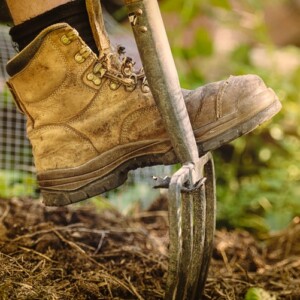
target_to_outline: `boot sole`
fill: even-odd
[[[121,157],[122,163],[113,162],[110,170],[105,172],[101,170],[94,170],[90,172],[82,167],[76,168],[76,172],[70,176],[70,170],[67,170],[68,175],[63,171],[55,171],[53,177],[51,171],[38,175],[38,178],[41,189],[44,204],[47,206],[62,206],[78,202],[103,193],[118,187],[125,182],[129,171],[142,167],[157,165],[168,165],[178,163],[176,156],[171,147],[167,147],[170,149],[163,153],[140,155],[148,151],[144,148],[140,154],[136,153],[127,158]],[[272,104],[247,120],[216,136],[212,134],[206,140],[196,141],[200,155],[217,148],[253,130],[260,125],[271,118],[281,110],[281,104],[273,91],[268,88],[268,97],[272,96],[274,100]],[[197,130],[195,133],[197,139]],[[199,139],[204,137],[202,135]]]

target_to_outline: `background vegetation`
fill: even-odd
[[[270,5],[290,5],[293,1],[279,0],[275,1],[267,0],[263,1],[249,0],[234,1],[224,0],[163,0],[161,6],[183,88],[192,89],[209,82],[225,79],[230,75],[237,75],[253,73],[262,77],[266,83],[274,89],[282,102],[284,109],[271,121],[249,134],[214,152],[217,180],[218,214],[218,226],[247,228],[261,235],[284,228],[296,215],[300,215],[300,129],[299,125],[300,115],[300,98],[299,94],[300,78],[300,49],[290,43],[279,46],[275,44],[265,20],[266,9]],[[143,205],[147,205],[157,194],[150,192],[148,186],[140,184],[134,186],[128,185],[107,195],[111,202],[126,212],[133,200],[135,204],[142,199]],[[24,182],[0,172],[0,191],[2,182],[7,185],[7,180],[12,187],[11,192],[3,196],[23,196],[27,188],[21,187]],[[115,16],[123,17],[122,9]]]
[[[245,228],[262,236],[286,227],[294,217],[300,214],[300,142],[299,138],[300,102],[299,88],[300,84],[300,48],[294,45],[300,44],[300,30],[293,36],[287,32],[293,31],[293,17],[300,19],[299,3],[292,0],[263,1],[253,0],[230,1],[226,0],[165,0],[160,3],[182,86],[188,89],[192,89],[207,83],[224,79],[231,75],[256,74],[263,78],[267,85],[273,88],[283,104],[282,111],[270,121],[246,136],[240,138],[214,152],[217,182],[218,216],[217,227]],[[283,39],[279,36],[271,36],[270,32],[277,31],[271,27],[283,21],[280,32],[291,38]],[[133,193],[126,187],[125,200],[129,199],[128,195],[140,195],[133,187]],[[118,199],[123,199],[124,189],[117,192]],[[147,189],[144,185],[142,195],[147,194]],[[275,15],[281,9],[281,15]],[[122,18],[120,11],[117,16]],[[268,14],[268,22],[265,21]]]
[[[295,216],[300,214],[300,129],[299,125],[300,115],[300,49],[290,44],[277,46],[269,34],[271,30],[265,20],[265,15],[270,5],[292,8],[292,1],[266,1],[244,0],[240,1],[214,0],[203,0],[175,1],[168,0],[163,2],[163,9],[172,22],[172,30],[168,31],[183,86],[191,89],[206,83],[223,79],[231,75],[256,74],[262,77],[267,84],[274,89],[282,102],[283,109],[273,120],[249,134],[214,152],[217,180],[218,212],[218,226],[243,227],[262,234],[285,227]],[[300,31],[290,43],[300,43]]]

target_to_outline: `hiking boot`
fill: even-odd
[[[56,24],[45,29],[30,44],[8,63],[7,70],[11,77],[8,84],[18,107],[27,117],[27,132],[33,148],[38,181],[46,205],[57,206],[69,204],[97,195],[121,185],[126,180],[128,171],[140,167],[162,164],[168,165],[178,162],[163,124],[143,72],[134,72],[133,62],[123,54],[123,49],[119,49],[119,54],[105,52],[99,59],[87,46],[72,27],[66,24]],[[198,146],[200,154],[214,149],[250,131],[263,122],[269,119],[280,110],[281,105],[273,91],[265,86],[262,80],[254,75],[244,75],[209,84],[192,91],[183,90],[184,96]]]

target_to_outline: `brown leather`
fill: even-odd
[[[79,190],[86,184],[114,173],[117,169],[126,172],[136,166],[139,159],[147,166],[158,163],[171,164],[176,162],[174,155],[166,155],[172,148],[143,73],[133,71],[131,62],[126,57],[108,53],[100,59],[96,57],[72,28],[66,24],[56,24],[46,29],[27,47],[8,63],[11,77],[8,83],[17,104],[28,117],[27,132],[33,147],[35,162],[42,190]],[[217,147],[251,130],[264,121],[270,118],[279,110],[281,105],[273,91],[267,88],[260,78],[254,75],[232,76],[227,80],[209,84],[192,91],[183,91],[198,146],[201,153]],[[109,183],[99,192],[110,188]],[[80,201],[91,194],[79,197]],[[22,69],[18,67],[21,61]]]

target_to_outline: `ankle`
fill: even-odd
[[[52,9],[56,7],[67,3],[74,0],[45,0],[41,1],[33,0],[24,0],[20,1],[12,0],[7,0],[5,1],[12,19],[14,25],[18,25],[32,18]]]
[[[67,23],[78,31],[80,36],[95,53],[98,54],[97,46],[96,46],[91,29],[88,16],[86,9],[85,0],[77,0],[59,6],[54,8],[53,9],[35,17],[11,28],[10,33],[12,40],[19,51],[23,49],[44,29],[51,25],[58,23]]]

